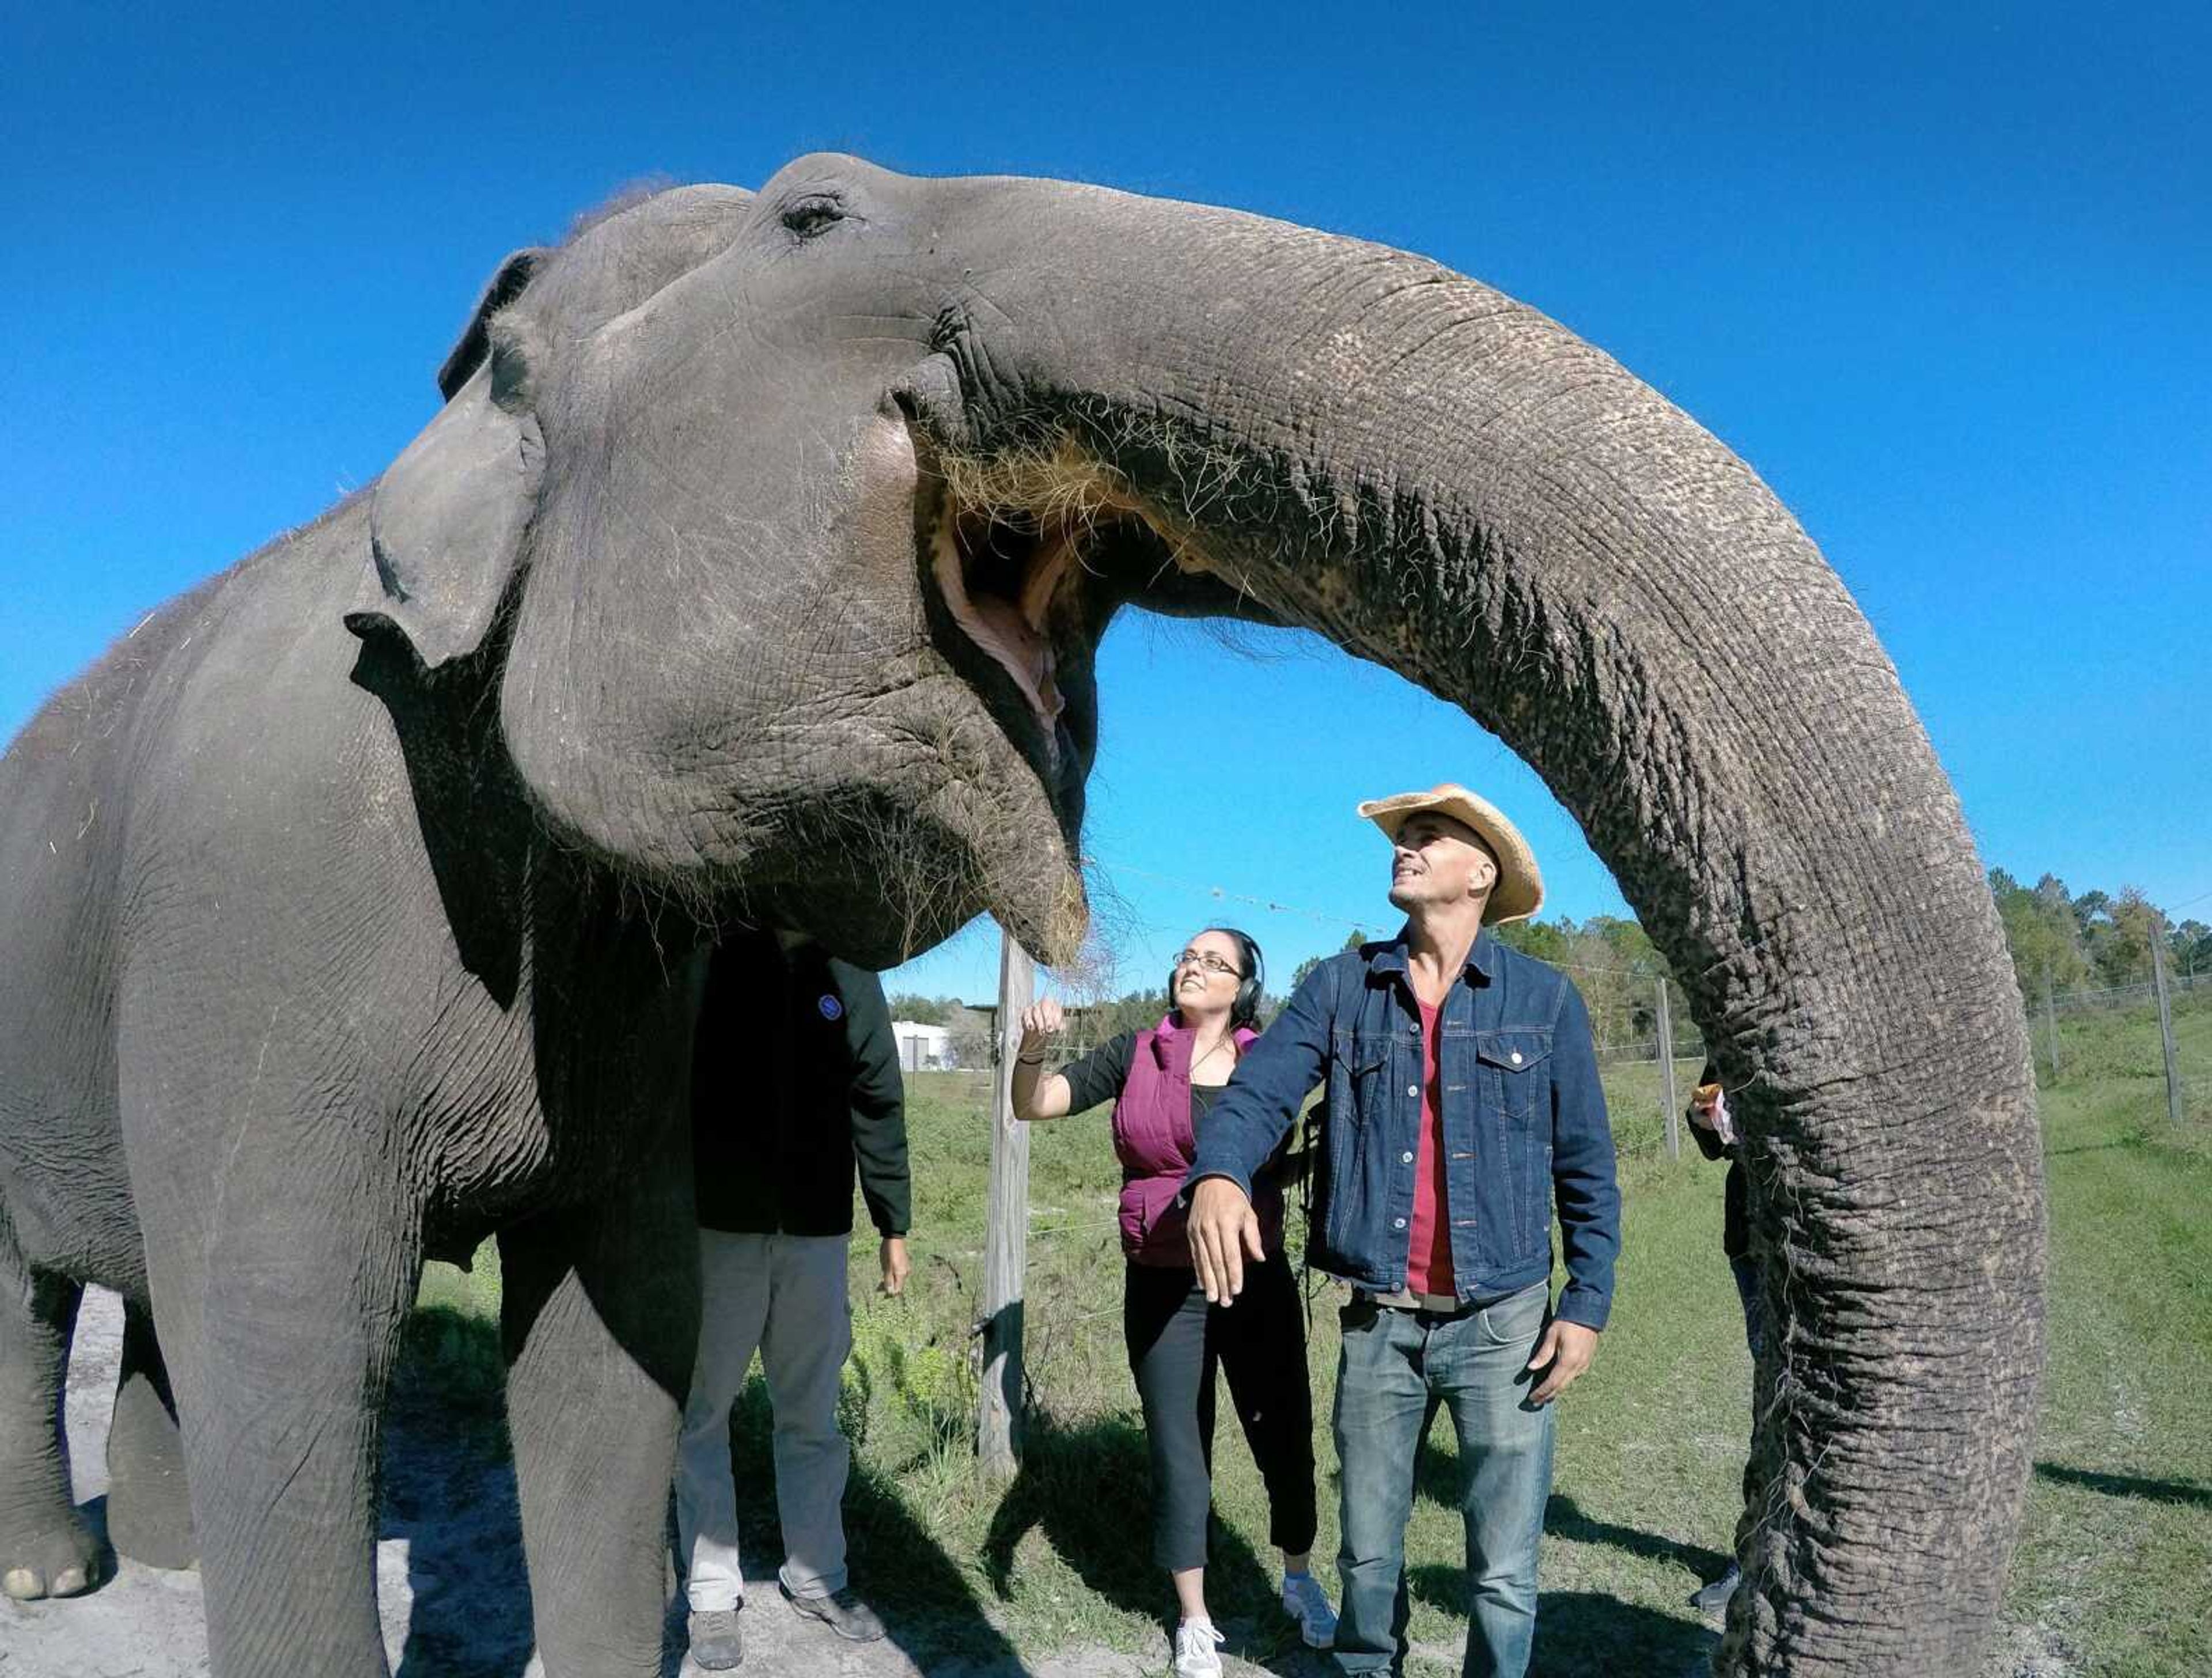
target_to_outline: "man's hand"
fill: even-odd
[[[881,1240],[879,1255],[881,1273],[880,1291],[886,1295],[895,1297],[902,1293],[909,1273],[910,1266],[905,1239],[901,1237],[886,1237]]]
[[[1255,1264],[1264,1257],[1260,1225],[1248,1196],[1235,1183],[1224,1177],[1209,1176],[1200,1182],[1193,1194],[1187,1231],[1198,1279],[1210,1304],[1231,1303],[1242,1289],[1243,1261],[1247,1254]]]
[[[1526,1367],[1533,1371],[1549,1365],[1549,1371],[1529,1395],[1529,1402],[1539,1405],[1547,1403],[1583,1373],[1591,1362],[1599,1337],[1598,1331],[1564,1319],[1553,1319]]]

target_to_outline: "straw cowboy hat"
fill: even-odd
[[[1456,783],[1443,783],[1425,792],[1408,793],[1359,804],[1355,813],[1375,823],[1395,844],[1401,825],[1418,812],[1431,812],[1450,818],[1474,830],[1494,856],[1499,873],[1485,906],[1482,921],[1486,924],[1528,918],[1539,909],[1544,895],[1540,873],[1530,848],[1517,829],[1493,805]]]

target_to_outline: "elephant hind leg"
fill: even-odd
[[[99,1584],[106,1571],[104,1549],[76,1513],[61,1405],[69,1350],[82,1287],[70,1280],[25,1267],[13,1255],[0,1250],[0,1591],[16,1601],[79,1595]]]
[[[191,1567],[196,1559],[189,1494],[175,1403],[150,1316],[145,1307],[126,1300],[120,1371],[107,1446],[109,1476],[107,1523],[110,1540],[118,1553],[151,1566],[175,1570]]]

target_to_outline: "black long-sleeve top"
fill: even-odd
[[[695,1046],[692,1102],[696,1213],[702,1227],[726,1232],[833,1236],[851,1233],[855,1175],[872,1225],[886,1237],[908,1232],[911,1197],[902,1085],[887,1004],[878,976],[806,943],[786,951],[773,933],[745,932],[724,940],[712,956]]]
[[[1712,1161],[1726,1157],[1730,1160],[1724,1186],[1723,1253],[1731,1260],[1747,1255],[1748,1248],[1746,1181],[1739,1148],[1723,1142],[1717,1132],[1691,1120],[1686,1122],[1692,1136],[1705,1158]],[[1700,1084],[1714,1082],[1719,1074],[1710,1062],[1700,1075]]]

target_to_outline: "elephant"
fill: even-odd
[[[110,1517],[119,1553],[200,1566],[216,1674],[383,1675],[371,1564],[380,1409],[422,1261],[498,1241],[508,1405],[538,1646],[550,1674],[659,1671],[665,1498],[698,1311],[684,1116],[702,952],[730,924],[797,929],[864,965],[891,965],[988,911],[1048,964],[1073,954],[1086,918],[1079,837],[1099,714],[1093,650],[1122,606],[1306,627],[1460,707],[1525,757],[1573,814],[1673,968],[1741,1111],[1771,1335],[1722,1672],[1903,1675],[1960,1670],[1992,1626],[2023,1497],[2043,1348],[2041,1159],[2025,1031],[1998,921],[1955,798],[1888,658],[1819,550],[1747,464],[1614,362],[1532,308],[1415,255],[1241,213],[1041,179],[904,178],[844,155],[811,155],[760,187],[675,186],[626,201],[499,266],[437,378],[444,405],[374,484],[155,611],[33,716],[0,769],[0,1577],[16,1596],[84,1589],[100,1563],[70,1505],[55,1401],[81,1285],[114,1287],[128,1304]]]

